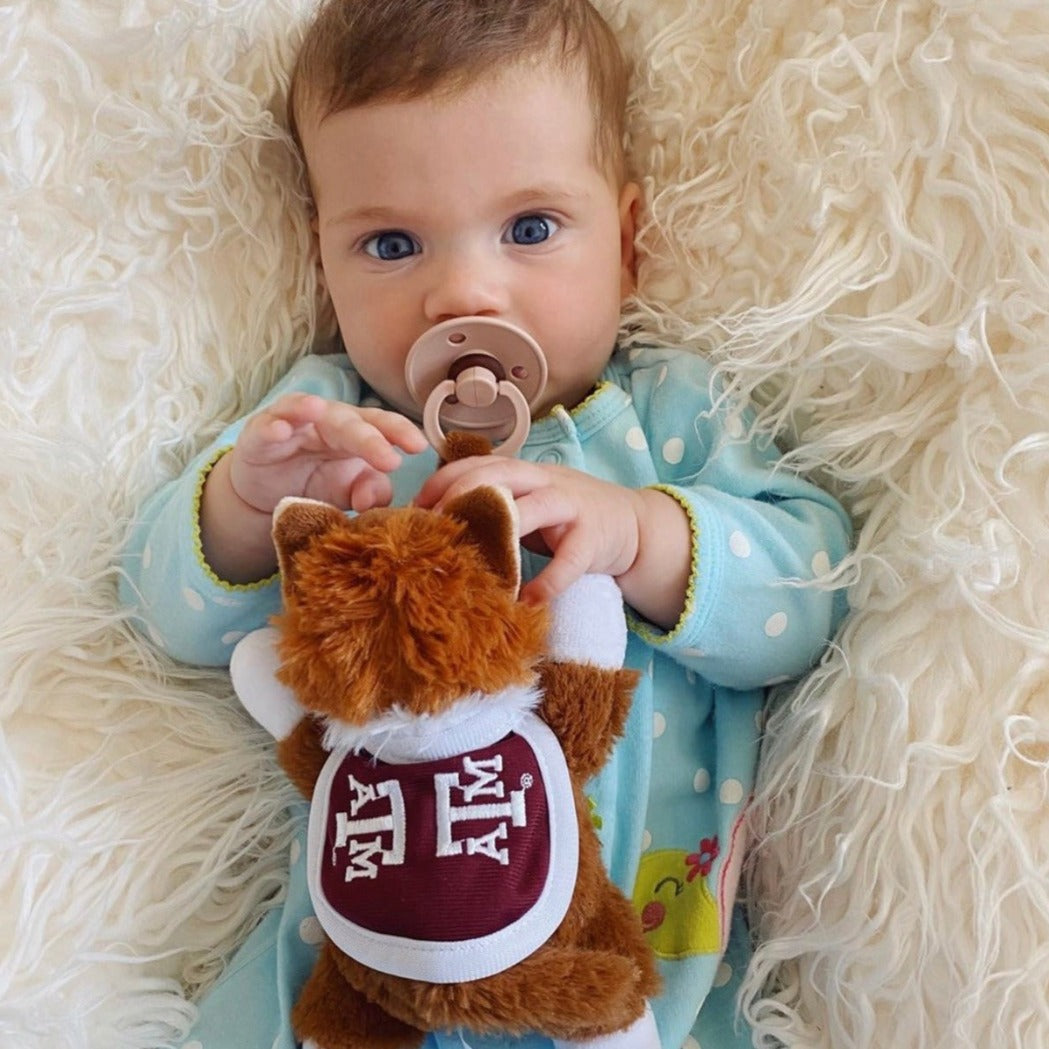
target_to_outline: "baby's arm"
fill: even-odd
[[[136,626],[166,653],[184,662],[206,665],[227,665],[235,643],[245,634],[262,626],[281,605],[276,576],[267,577],[265,564],[245,583],[224,578],[209,561],[204,548],[201,521],[204,493],[217,469],[228,470],[230,454],[248,420],[238,420],[188,465],[183,474],[156,491],[140,508],[121,556],[120,598]],[[271,393],[265,404],[274,404],[289,393],[311,393],[326,401],[356,402],[360,396],[359,381],[343,356],[309,356],[298,362]],[[269,514],[258,511],[250,528],[233,514],[229,520],[239,520],[239,529],[231,529],[224,546],[257,541],[260,532],[269,544]],[[215,485],[211,497],[221,490]]]
[[[772,440],[763,434],[748,434],[753,416],[737,404],[719,401],[709,364],[692,354],[653,349],[631,355],[630,392],[661,478],[654,490],[676,501],[688,520],[691,540],[688,589],[683,616],[672,626],[635,619],[633,627],[646,640],[712,682],[735,689],[749,689],[801,675],[824,651],[848,605],[840,583],[829,582],[833,570],[850,551],[852,530],[847,515],[835,499],[786,465]]]
[[[548,601],[586,571],[613,575],[635,615],[635,628],[648,640],[715,683],[743,690],[802,673],[825,647],[844,609],[843,597],[813,583],[848,553],[851,532],[846,514],[833,498],[782,466],[771,441],[729,437],[735,424],[711,404],[710,367],[693,355],[668,350],[630,358],[634,369],[620,379],[631,394],[659,483],[634,490],[563,466],[486,457],[447,464],[425,483],[417,498],[421,505],[442,505],[476,483],[502,483],[514,493],[524,544],[554,557],[524,589],[523,596]],[[612,454],[626,456],[629,442],[620,438]]]

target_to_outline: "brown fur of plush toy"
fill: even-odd
[[[636,675],[631,671],[541,660],[549,617],[545,609],[517,601],[517,539],[506,499],[492,489],[476,489],[441,513],[413,508],[373,510],[348,520],[340,511],[317,504],[296,504],[277,517],[274,534],[282,572],[285,612],[275,621],[280,630],[281,677],[309,713],[279,746],[279,758],[294,783],[309,798],[328,754],[322,745],[325,716],[362,724],[397,703],[417,714],[436,713],[471,691],[496,692],[512,684],[539,682],[544,696],[538,712],[560,740],[571,776],[579,835],[578,877],[569,908],[556,931],[542,947],[501,973],[461,983],[430,983],[384,974],[353,960],[328,940],[292,1014],[296,1034],[326,1049],[405,1049],[422,1044],[425,1031],[465,1027],[481,1032],[518,1034],[534,1030],[555,1038],[580,1040],[624,1029],[639,1017],[659,984],[654,964],[631,905],[607,878],[581,786],[604,762],[627,716]]]

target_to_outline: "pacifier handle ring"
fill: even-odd
[[[529,432],[531,421],[529,404],[520,389],[512,382],[501,380],[497,386],[497,395],[506,398],[513,408],[515,417],[513,430],[501,443],[492,449],[493,454],[509,456],[515,455],[525,442]],[[431,444],[442,458],[446,457],[447,444],[445,435],[441,427],[439,415],[446,400],[456,393],[456,382],[451,379],[445,379],[435,387],[425,402],[422,421],[424,433]]]
[[[408,394],[421,411],[426,437],[443,458],[446,454],[445,428],[481,435],[493,441],[509,434],[493,451],[508,456],[516,454],[526,441],[533,409],[540,403],[548,373],[545,357],[537,342],[526,331],[498,318],[470,316],[448,319],[425,331],[412,345],[405,360],[404,371]]]

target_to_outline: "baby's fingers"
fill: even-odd
[[[424,435],[410,420],[396,413],[379,409],[358,409],[348,405],[333,404],[314,425],[318,437],[327,451],[362,459],[377,470],[387,472],[396,469],[402,459],[396,448],[409,453],[421,452],[428,446]]]
[[[257,454],[264,454],[275,446],[285,445],[323,413],[327,402],[318,396],[294,394],[282,398],[257,412],[248,420],[238,441],[241,452],[253,457]]]
[[[407,417],[397,412],[375,408],[363,408],[358,411],[362,418],[371,424],[392,444],[410,454],[417,454],[429,447],[429,442],[420,428]]]
[[[557,547],[554,557],[521,591],[521,599],[530,603],[545,604],[564,592],[591,568],[590,544],[584,536],[582,530],[577,528],[566,532]]]
[[[443,465],[424,483],[415,499],[416,504],[425,508],[434,507],[442,508],[456,498],[481,485],[500,485],[509,489],[516,499],[538,487],[550,483],[542,467],[526,461],[489,455],[471,457]]]
[[[332,504],[342,509],[352,509],[358,512],[380,505],[387,505],[392,497],[392,484],[389,475],[376,470],[358,457],[330,458],[318,464],[309,475],[302,493],[305,497]]]

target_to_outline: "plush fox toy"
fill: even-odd
[[[279,759],[292,780],[311,800],[308,871],[311,896],[327,939],[293,1012],[294,1029],[305,1045],[325,1049],[399,1049],[422,1045],[426,1031],[465,1028],[481,1033],[541,1032],[561,1047],[660,1049],[647,999],[658,990],[658,978],[636,914],[605,874],[581,785],[602,766],[627,716],[635,674],[622,668],[626,634],[621,595],[609,577],[587,576],[548,609],[519,602],[519,540],[512,498],[500,489],[478,487],[441,512],[416,508],[376,509],[349,519],[334,506],[286,499],[275,512],[274,535],[282,576],[284,610],[271,627],[242,640],[231,667],[235,688],[250,712],[279,739]]]

